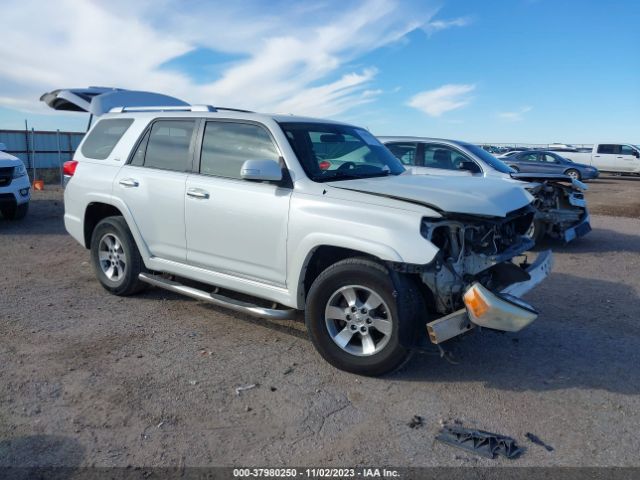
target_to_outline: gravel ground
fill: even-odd
[[[28,218],[21,223],[0,222],[0,465],[133,466],[290,466],[301,465],[334,466],[375,465],[412,466],[450,465],[585,466],[639,466],[637,428],[640,422],[640,218],[593,215],[593,233],[568,246],[550,245],[557,254],[553,275],[527,297],[542,313],[534,324],[518,334],[472,333],[453,346],[460,365],[451,365],[435,355],[417,355],[401,372],[380,379],[363,378],[337,371],[324,362],[307,339],[302,322],[258,320],[155,289],[130,299],[108,295],[94,278],[87,252],[68,236],[63,229],[61,191],[36,192]],[[526,450],[519,460],[487,460],[433,441],[441,423],[454,421],[515,437]],[[610,188],[625,205],[640,202],[640,179],[607,178],[592,183],[588,198],[595,212],[615,207],[601,202]],[[552,453],[524,439],[530,431],[555,448]],[[413,429],[407,425],[415,414],[423,417],[423,425]],[[254,384],[255,388],[236,393],[236,387]]]

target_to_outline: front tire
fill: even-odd
[[[28,202],[16,206],[10,207],[5,208],[1,211],[4,218],[8,220],[20,220],[24,218],[27,214],[29,206]]]
[[[538,219],[534,219],[531,225],[527,231],[525,235],[527,237],[534,241],[535,245],[536,244],[540,243],[544,237],[546,233],[546,227],[545,223]]]
[[[111,216],[100,221],[93,231],[91,243],[91,260],[98,279],[103,287],[109,292],[119,296],[125,296],[137,293],[145,289],[147,285],[139,280],[138,275],[145,270],[143,261],[130,231],[123,217],[119,216]]]
[[[408,322],[411,329],[419,312],[424,312],[419,295],[407,279],[399,278],[395,286],[387,269],[374,261],[360,258],[351,258],[339,262],[329,267],[316,278],[308,293],[305,320],[311,340],[322,357],[336,368],[353,373],[372,376],[382,375],[398,368],[409,359],[410,350],[401,344],[400,328],[401,322]]]
[[[579,171],[575,169],[569,169],[564,173],[573,179],[577,180],[581,180],[581,175]]]

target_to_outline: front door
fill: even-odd
[[[280,154],[268,130],[264,126],[253,123],[214,120],[204,123],[197,172],[189,176],[186,183],[185,204],[187,247],[187,262],[192,265],[219,272],[281,286],[286,285],[286,250],[289,204],[292,191],[290,187],[281,183],[247,181],[240,178],[241,165],[247,160],[270,160],[280,163]]]

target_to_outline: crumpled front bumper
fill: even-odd
[[[505,288],[499,293],[493,292],[477,282],[473,284],[464,292],[463,299],[466,307],[427,324],[427,332],[432,343],[439,344],[472,329],[476,326],[511,332],[518,331],[530,324],[537,318],[538,312],[530,305],[519,298],[543,281],[549,274],[553,265],[553,256],[551,251],[545,251],[540,253],[533,264],[525,269],[530,278],[526,281],[515,283]]]
[[[563,232],[563,239],[566,244],[577,238],[584,236],[592,230],[590,223],[590,219],[589,214],[586,214],[579,224],[569,228]]]

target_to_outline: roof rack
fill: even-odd
[[[210,105],[189,105],[185,106],[145,106],[117,107],[110,109],[108,113],[142,112],[163,111],[179,111],[202,112],[217,112],[216,108]]]
[[[219,111],[229,111],[245,113],[254,113],[256,112],[248,110],[235,108],[223,107],[216,107],[216,110]]]

